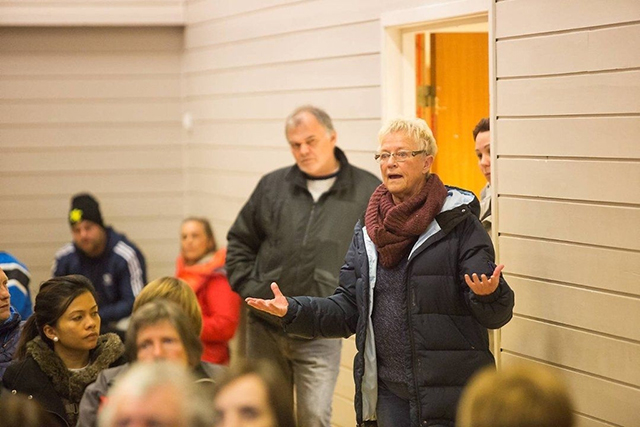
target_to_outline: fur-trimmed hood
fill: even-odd
[[[96,379],[98,374],[122,356],[124,352],[124,346],[119,337],[112,332],[99,336],[96,348],[91,351],[89,365],[84,369],[77,371],[70,371],[52,349],[37,336],[27,344],[26,351],[27,355],[32,357],[51,381],[58,394],[63,398],[73,403],[79,403],[85,387]]]

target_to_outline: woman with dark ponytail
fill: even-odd
[[[124,347],[118,336],[112,333],[99,335],[101,323],[93,286],[86,277],[78,275],[70,275],[50,279],[42,284],[35,300],[34,312],[25,323],[13,362],[7,369],[2,380],[4,387],[14,393],[23,393],[36,400],[64,427],[75,426],[78,415],[78,405],[86,386],[94,381],[103,369],[124,363]]]

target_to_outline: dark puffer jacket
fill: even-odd
[[[494,360],[488,348],[487,328],[499,328],[511,320],[514,301],[514,294],[502,277],[495,292],[485,296],[475,295],[464,281],[464,273],[491,274],[495,268],[493,245],[477,218],[478,200],[469,193],[450,188],[442,211],[419,239],[409,255],[406,286],[407,290],[409,341],[404,350],[407,356],[407,376],[412,399],[410,404],[412,427],[425,426],[454,426],[456,406],[462,389],[472,374],[483,366],[492,364]],[[358,352],[354,361],[354,376],[356,389],[355,406],[358,423],[375,420],[377,396],[377,380],[374,339],[370,313],[377,261],[375,246],[359,222],[340,274],[340,288],[329,298],[289,297],[289,309],[283,321],[288,333],[309,338],[322,337],[347,337],[355,333]]]

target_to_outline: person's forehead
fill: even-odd
[[[381,142],[381,146],[388,145],[400,145],[410,147],[412,147],[417,144],[411,137],[404,132],[393,132],[388,134],[383,137]]]
[[[7,282],[8,282],[8,277],[4,271],[0,267],[0,282],[4,283]]]
[[[98,224],[92,221],[85,219],[81,221],[72,225],[73,230],[74,229],[78,229],[82,228],[87,229],[91,228],[100,227]]]

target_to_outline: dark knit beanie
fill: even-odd
[[[93,222],[104,228],[104,224],[97,200],[89,194],[85,193],[83,194],[78,194],[73,197],[71,202],[71,206],[69,214],[69,221],[72,226],[84,220],[88,220]]]

